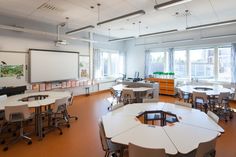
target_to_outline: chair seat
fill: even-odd
[[[165,121],[169,123],[173,123],[178,122],[178,119],[175,117],[167,117]]]
[[[147,114],[146,120],[158,120],[162,119],[161,114],[157,113],[153,113],[151,114]]]

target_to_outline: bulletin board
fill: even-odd
[[[28,54],[27,52],[9,51],[0,51],[0,87],[13,86],[26,85],[28,80],[28,71],[27,67],[28,61]]]

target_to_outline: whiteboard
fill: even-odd
[[[41,82],[45,82],[56,81],[65,80],[78,79],[78,53],[76,52],[56,51],[46,50],[30,49],[30,82],[32,83]]]

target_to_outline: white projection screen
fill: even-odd
[[[78,59],[79,55],[78,52],[57,51],[47,50],[30,49],[29,51],[30,57],[29,56],[30,66],[30,83],[43,82],[58,81],[63,80],[78,79]]]

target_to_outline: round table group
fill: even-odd
[[[7,99],[1,102],[0,105],[0,110],[4,110],[5,108],[5,106],[14,106],[27,104],[29,108],[34,108],[35,110],[35,129],[36,133],[41,140],[43,136],[42,129],[42,119],[41,115],[42,109],[43,106],[47,106],[53,104],[58,99],[66,97],[71,97],[71,93],[69,92],[60,92],[50,91],[46,91],[44,92],[37,92],[21,94],[8,97],[7,98]],[[26,101],[25,100],[32,98],[34,97],[40,97],[43,99],[39,99],[35,100],[34,99]]]
[[[195,92],[204,92],[209,96],[220,95],[221,91],[222,93],[229,92],[230,94],[234,93],[231,89],[225,88],[221,86],[217,85],[213,86],[215,85],[212,86],[204,85],[186,85],[178,87],[182,92],[193,94],[191,93]]]
[[[158,149],[165,149],[166,153],[172,155],[179,153],[186,154],[197,148],[200,143],[209,141],[213,139],[219,135],[219,133],[224,132],[224,129],[216,123],[203,112],[195,109],[169,103],[160,102],[158,103],[142,103],[130,104],[108,113],[102,117],[105,133],[107,138],[110,138],[113,142],[125,145],[128,145],[128,143],[132,143],[138,145],[142,147]],[[173,124],[174,125],[158,126],[150,125],[142,123],[135,117],[146,111],[151,111],[153,110],[160,110],[166,112],[172,113],[176,115],[179,121]]]

